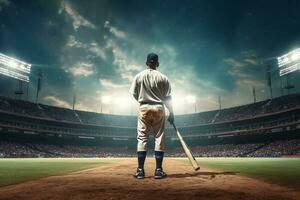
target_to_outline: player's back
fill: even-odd
[[[141,103],[163,103],[164,100],[170,93],[171,88],[167,77],[159,71],[151,69],[146,69],[136,75],[135,79],[136,83],[136,87],[138,96],[138,101]]]

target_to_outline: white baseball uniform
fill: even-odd
[[[140,105],[138,117],[137,140],[138,142],[137,147],[137,151],[147,151],[147,146],[148,138],[150,129],[152,128],[154,133],[155,141],[155,151],[164,151],[164,144],[165,136],[164,132],[165,124],[165,114],[164,101],[167,97],[171,96],[171,87],[167,77],[158,71],[153,69],[146,69],[139,73],[135,76],[130,89],[130,93],[135,96],[138,96],[138,101]]]

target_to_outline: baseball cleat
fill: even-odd
[[[155,170],[155,173],[154,178],[157,179],[161,179],[166,177],[168,175],[161,169],[163,168],[159,168]]]
[[[138,179],[143,179],[145,176],[144,169],[137,168],[137,170],[134,176]]]

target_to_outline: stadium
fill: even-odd
[[[281,157],[300,157],[300,139],[299,135],[300,123],[300,94],[293,94],[242,106],[218,110],[176,116],[176,123],[185,140],[200,163],[201,169],[200,173],[193,173],[181,148],[178,140],[172,127],[168,125],[166,129],[167,133],[167,146],[166,155],[177,162],[183,162],[188,173],[175,173],[168,176],[180,177],[207,178],[233,176],[238,173],[236,169],[247,175],[256,176],[260,173],[265,173],[264,169],[260,169],[260,161],[264,167],[273,157],[278,157],[268,170],[289,162]],[[105,114],[74,110],[1,97],[0,123],[1,127],[0,157],[7,158],[30,158],[30,160],[1,160],[4,165],[2,170],[9,168],[15,173],[15,167],[5,165],[14,163],[25,169],[35,166],[45,173],[58,165],[57,160],[43,160],[43,158],[60,158],[59,162],[63,162],[70,171],[98,165],[102,162],[113,162],[119,168],[132,163],[136,153],[135,145],[136,141],[136,116],[128,116]],[[260,175],[261,179],[298,188],[299,184],[293,177],[298,174],[296,160],[291,160],[291,173],[286,171],[285,167],[273,173],[283,173],[275,178],[270,175]],[[181,191],[177,194],[182,198],[196,198],[209,195],[201,190],[187,194]],[[202,161],[206,165],[228,170],[235,170],[223,173],[202,171]],[[25,180],[21,173],[13,179],[2,179],[4,185]],[[9,186],[4,194],[16,199],[15,192],[9,192]],[[262,158],[250,160],[246,159],[237,160],[242,157],[266,157],[267,161]],[[235,162],[247,168],[243,170],[233,167]],[[39,177],[41,172],[36,172],[28,175],[34,177]],[[122,196],[127,190],[123,188],[117,193]],[[106,173],[99,168],[95,173]],[[83,193],[76,190],[81,199]],[[48,166],[39,166],[39,162],[44,163]],[[68,166],[77,164],[78,169]],[[241,198],[252,196],[245,193]],[[73,160],[60,160],[64,158],[73,158]],[[172,164],[169,168],[171,169],[174,161],[166,160]],[[55,169],[52,173],[56,174],[60,170]],[[257,168],[251,174],[251,167]],[[90,158],[90,160],[75,160],[77,159]],[[235,160],[229,160],[233,157],[240,157]],[[19,188],[22,193],[26,188]],[[125,173],[125,179],[128,174],[128,169]],[[234,192],[226,197],[231,198]],[[226,169],[226,164],[232,166]],[[166,193],[166,198],[172,194]],[[288,196],[296,195],[291,192]],[[206,160],[209,156],[214,158]],[[278,195],[278,190],[273,193]],[[102,159],[97,161],[95,157]],[[218,160],[214,160],[218,157],[222,157]],[[108,197],[113,196],[109,192]],[[31,160],[33,158],[42,160]],[[204,160],[199,158],[204,156]],[[122,160],[113,160],[118,158]]]
[[[300,58],[299,1],[292,0],[287,3],[280,2],[227,0],[197,1],[135,1],[107,0],[82,2],[74,0],[29,1],[0,0],[0,200],[66,200],[100,199],[149,200],[155,199],[176,200],[241,200],[295,200],[300,198]],[[141,147],[141,143],[147,147],[147,151]],[[148,74],[142,78],[142,72]],[[144,138],[146,132],[151,134]]]
[[[1,145],[5,151],[0,153],[0,157],[116,157],[130,157],[135,156],[136,130],[136,116],[113,115],[66,109],[57,107],[1,97]],[[176,123],[183,136],[197,157],[271,157],[294,156],[299,155],[300,103],[300,94],[293,94],[251,104],[219,110],[176,116]],[[168,156],[180,157],[184,156],[173,127],[167,124],[167,152]]]

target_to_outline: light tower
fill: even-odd
[[[223,109],[222,108],[221,96],[218,96],[218,97],[219,110]]]
[[[38,102],[39,92],[40,92],[42,85],[42,78],[43,76],[42,69],[39,69],[38,72],[37,88],[36,95],[36,100],[35,101],[37,105]]]
[[[300,69],[300,48],[296,48],[298,49],[293,50],[288,53],[281,56],[277,58],[279,70],[279,73],[280,77],[286,76],[285,86],[283,86],[288,92],[289,95],[291,89],[295,88],[295,87],[291,82],[290,78],[291,73]]]
[[[253,102],[256,103],[256,91],[254,85],[252,89],[253,97]]]
[[[272,83],[272,74],[271,76],[272,69],[270,64],[269,66],[268,64],[266,73],[267,75],[267,83],[269,88],[270,94],[270,99],[273,99]]]
[[[19,86],[17,91],[15,91],[15,94],[19,96],[20,99],[23,94],[23,84],[24,82],[27,83],[27,87],[28,89],[29,77],[29,76],[31,68],[31,64],[26,63],[17,59],[7,56],[1,53],[0,54],[0,74],[19,80],[18,81]]]
[[[75,110],[76,98],[76,94],[74,92],[73,96],[72,109]]]

